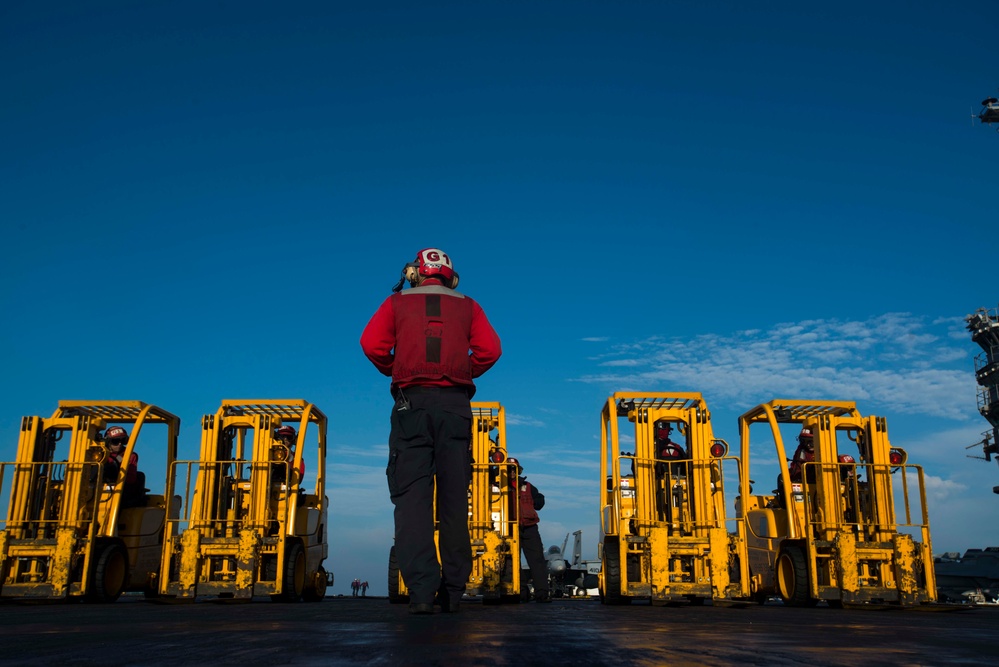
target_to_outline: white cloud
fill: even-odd
[[[612,367],[633,367],[642,365],[643,361],[640,359],[623,359],[621,360],[613,360],[605,362],[601,365]]]
[[[381,443],[368,447],[362,447],[342,445],[330,446],[330,452],[339,457],[353,457],[370,458],[387,459],[388,453],[388,447],[387,443]]]
[[[330,498],[331,515],[343,512],[342,508],[350,508],[349,513],[353,519],[364,517],[382,519],[387,515],[391,516],[392,508],[385,473],[385,464],[375,467],[339,462],[331,462],[327,469],[327,494]]]
[[[942,504],[954,497],[962,494],[968,487],[964,484],[957,482],[930,475],[924,475],[924,481],[928,504],[935,507],[938,503]]]
[[[774,396],[864,400],[898,412],[962,420],[972,419],[975,387],[969,376],[968,354],[962,347],[953,347],[944,328],[954,323],[950,318],[935,326],[906,313],[889,313],[863,321],[817,320],[776,324],[767,330],[755,329],[723,335],[707,334],[688,339],[655,337],[614,347],[598,359],[600,367],[623,370],[583,376],[577,381],[635,387],[639,389],[666,385],[689,388],[738,404],[750,405]]]
[[[528,426],[541,427],[546,426],[544,422],[529,416],[513,414],[508,412],[505,416],[506,426]]]

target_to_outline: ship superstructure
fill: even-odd
[[[999,454],[999,309],[990,309],[982,308],[965,318],[973,342],[977,343],[984,351],[975,356],[975,372],[978,385],[978,411],[992,424],[992,429],[983,433],[983,440],[968,447],[981,447],[983,456],[974,458],[981,458],[991,462],[993,454]],[[999,495],[999,486],[994,486],[993,491]]]

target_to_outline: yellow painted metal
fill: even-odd
[[[246,527],[239,531],[239,539],[237,547],[235,562],[236,564],[235,585],[232,591],[234,597],[250,597],[255,583],[255,567],[258,556],[261,552],[260,548],[262,540],[261,532],[251,527]],[[281,593],[280,589],[274,592]]]
[[[107,454],[102,432],[112,425],[125,427],[130,433],[122,458],[128,461],[141,439],[143,455],[165,453],[168,467],[176,458],[180,419],[165,410],[140,401],[60,401],[51,418],[29,416],[22,418],[16,461],[0,464],[0,488],[10,482],[10,499],[5,520],[0,529],[0,597],[54,599],[85,596],[102,601],[114,600],[123,591],[149,591],[158,576],[170,489],[159,495],[147,494],[136,502],[125,503],[127,466],[121,466],[116,479],[105,479],[102,463]],[[97,590],[94,580],[101,550],[120,549],[127,555],[128,573],[121,590]]]
[[[664,525],[654,525],[647,528],[645,537],[649,557],[642,560],[642,570],[648,569],[648,576],[644,578],[649,586],[654,598],[668,598],[671,593],[671,570],[669,529]],[[645,585],[644,581],[639,585]],[[629,589],[629,594],[633,593]]]
[[[203,416],[200,458],[195,461],[176,461],[169,470],[168,483],[182,487],[187,514],[176,514],[169,521],[173,537],[163,551],[159,595],[191,599],[201,596],[244,598],[267,595],[279,600],[320,600],[325,594],[326,575],[323,561],[328,557],[327,528],[328,500],[325,493],[327,418],[319,408],[304,399],[223,400],[217,412]],[[298,438],[290,451],[276,439],[275,430],[283,425],[295,427]],[[304,560],[293,558],[299,550],[304,551]]]
[[[472,545],[482,545],[481,549],[473,547],[473,567],[467,589],[470,594],[482,595],[484,599],[519,601],[521,585],[519,515],[516,466],[507,462],[508,457],[505,410],[499,402],[473,402],[471,406],[473,419],[471,444],[472,464],[472,479],[470,487],[469,528]]]
[[[656,604],[684,598],[696,603],[708,599],[722,601],[748,598],[751,592],[744,521],[726,515],[725,482],[733,474],[741,476],[739,459],[727,455],[728,444],[713,435],[709,411],[701,394],[692,392],[660,393],[617,392],[608,399],[601,413],[600,508],[601,600],[613,604],[647,596]],[[655,423],[666,421],[674,428],[674,441],[683,447],[687,458],[668,463],[657,456]],[[633,452],[622,449],[624,438],[634,438]],[[723,456],[712,456],[711,447],[723,447]]]
[[[742,460],[745,472],[736,504],[738,514],[746,519],[748,557],[755,594],[762,596],[795,591],[795,599],[784,599],[787,604],[799,606],[826,600],[835,605],[857,605],[875,602],[906,606],[935,601],[935,586],[931,545],[922,468],[911,464],[893,465],[885,418],[861,415],[854,402],[776,399],[750,409],[739,418]],[[801,481],[791,480],[786,470],[778,477],[775,494],[754,494],[749,486],[751,432],[767,446],[775,447],[778,460],[790,462],[792,455],[784,445],[780,424],[810,429],[814,437],[814,460],[804,464]],[[840,462],[839,456],[847,454],[855,460]],[[803,567],[805,572],[795,572],[794,567]],[[918,509],[911,499],[918,498]]]
[[[845,596],[856,597],[860,592],[860,582],[859,571],[850,565],[858,562],[857,553],[857,542],[856,537],[852,532],[839,531],[834,541],[832,561],[834,565],[837,583]]]
[[[517,477],[516,465],[508,463],[505,410],[499,402],[471,402],[472,422],[470,446],[472,461],[471,480],[469,488],[469,531],[472,550],[472,570],[466,585],[466,595],[480,595],[486,603],[519,601],[521,586],[519,508],[516,483]],[[409,590],[399,573],[396,591],[389,590],[393,602],[408,600]],[[438,527],[435,521],[435,542],[439,536]]]

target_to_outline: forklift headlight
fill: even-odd
[[[715,458],[720,458],[725,457],[728,453],[728,448],[726,443],[718,441],[712,443],[709,451],[711,456]]]
[[[891,465],[896,466],[905,465],[907,458],[907,454],[902,448],[892,448],[889,452],[889,461]]]
[[[105,458],[107,451],[103,446],[96,445],[89,447],[87,454],[87,461],[94,463],[101,463]]]

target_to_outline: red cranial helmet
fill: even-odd
[[[283,439],[288,438],[294,441],[297,439],[297,434],[294,428],[290,426],[282,426],[275,431],[275,437],[280,440]]]
[[[811,447],[813,443],[813,435],[810,429],[806,428],[803,428],[798,437],[799,442],[806,445],[806,446]]]
[[[415,262],[418,274],[423,277],[439,277],[445,285],[453,289],[458,285],[458,275],[454,270],[453,265],[448,255],[438,248],[427,248],[419,251]]]
[[[855,475],[855,468],[851,465],[845,465],[840,468],[840,473],[841,479],[845,480],[851,478]],[[838,462],[841,464],[856,464],[855,458],[848,454],[842,454],[837,457]]]
[[[126,441],[128,438],[128,434],[126,430],[119,426],[115,426],[107,429],[105,433],[105,439],[109,444]]]

